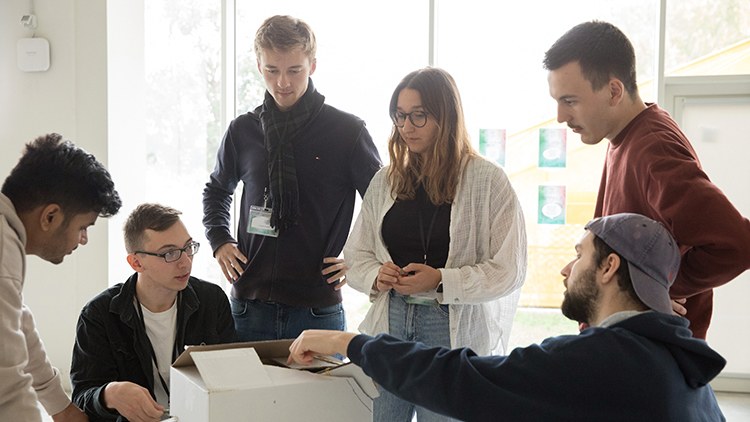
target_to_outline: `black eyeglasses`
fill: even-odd
[[[427,122],[427,117],[429,113],[422,111],[414,111],[410,113],[405,113],[397,111],[392,117],[393,121],[396,127],[402,128],[404,127],[407,117],[413,126],[417,128],[421,128],[425,126]]]
[[[133,253],[139,253],[163,258],[167,263],[173,262],[179,260],[181,257],[183,252],[187,254],[190,258],[198,252],[200,245],[198,242],[189,242],[184,248],[180,248],[172,249],[166,252],[162,253],[156,253],[144,251],[136,251]]]

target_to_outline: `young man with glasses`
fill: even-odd
[[[226,294],[219,286],[191,277],[192,256],[198,252],[200,245],[192,239],[181,220],[179,211],[157,204],[141,204],[130,214],[123,228],[128,262],[135,272],[126,282],[115,285],[97,296],[84,307],[79,318],[71,368],[74,401],[93,419],[114,419],[121,416],[129,420],[158,420],[169,407],[169,372],[171,364],[187,345],[226,343],[234,340],[234,327]]]
[[[226,279],[232,284],[231,304],[239,340],[265,340],[296,337],[305,328],[346,329],[341,292],[347,268],[339,257],[350,229],[355,202],[355,192],[364,195],[371,179],[381,165],[379,154],[362,120],[326,104],[310,78],[316,68],[316,41],[312,30],[304,21],[288,16],[274,16],[267,19],[256,32],[255,49],[259,71],[265,81],[266,91],[263,104],[231,122],[217,153],[216,166],[204,191],[204,227],[214,255]],[[231,203],[239,181],[243,184],[236,239],[230,229]]]

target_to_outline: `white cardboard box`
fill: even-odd
[[[277,422],[304,420],[308,421],[347,422],[372,420],[372,400],[379,395],[374,384],[356,365],[348,363],[339,365],[323,362],[316,366],[319,372],[275,366],[285,361],[292,340],[271,341],[188,347],[173,364],[170,373],[170,414],[182,422],[267,421]]]

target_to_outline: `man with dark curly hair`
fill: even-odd
[[[98,217],[109,217],[115,215],[121,207],[121,201],[109,173],[95,157],[54,133],[39,137],[26,145],[25,152],[4,182],[0,196],[0,345],[0,421],[42,421],[37,399],[55,421],[86,421],[86,417],[70,400],[63,390],[59,371],[49,362],[30,310],[23,303],[22,291],[26,266],[25,255],[34,255],[54,264],[59,264],[80,245],[88,244],[87,229],[95,224]]]

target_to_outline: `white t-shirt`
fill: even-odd
[[[141,306],[142,313],[147,334],[154,350],[158,366],[158,370],[167,385],[169,386],[170,378],[170,370],[175,339],[177,316],[177,306],[175,301],[171,308],[165,311],[157,313],[152,312],[142,305]],[[156,366],[152,364],[153,368],[155,392],[157,402],[166,408],[169,408],[169,398],[160,381]]]

